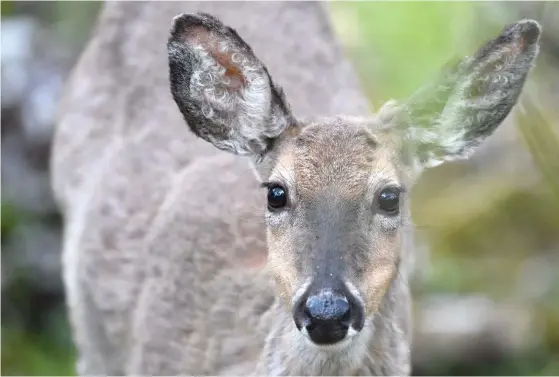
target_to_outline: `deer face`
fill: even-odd
[[[368,120],[345,119],[341,117],[301,125],[279,145],[276,159],[263,185],[267,191],[268,207],[266,214],[269,251],[268,266],[288,307],[293,314],[295,325],[316,344],[332,344],[357,333],[363,328],[366,317],[375,313],[392,279],[396,276],[401,248],[399,230],[405,211],[402,204],[406,192],[405,179],[399,165],[397,152],[388,135],[374,131],[375,122]]]
[[[498,37],[482,46],[475,55],[447,68],[434,83],[404,101],[389,103],[375,115],[362,119],[341,117],[300,121],[291,112],[281,89],[274,84],[267,70],[236,32],[208,14],[183,14],[175,18],[168,44],[171,90],[175,101],[192,131],[218,148],[237,154],[251,156],[268,201],[266,212],[268,247],[268,266],[287,310],[293,317],[293,325],[314,345],[344,344],[359,334],[367,320],[377,312],[390,285],[397,276],[401,245],[401,228],[408,214],[407,195],[410,184],[424,168],[434,166],[446,161],[468,157],[482,141],[494,131],[515,105],[529,71],[537,55],[540,27],[535,21],[524,20],[506,27]]]

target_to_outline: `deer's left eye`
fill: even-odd
[[[276,185],[269,188],[267,197],[268,201],[268,207],[271,209],[277,209],[281,208],[285,206],[287,201],[287,196],[284,188],[278,185]]]
[[[378,207],[383,211],[388,214],[393,215],[397,214],[399,212],[400,192],[399,188],[385,188],[379,193],[378,198]]]

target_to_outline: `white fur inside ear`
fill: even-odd
[[[197,57],[197,62],[190,81],[190,88],[184,88],[190,91],[192,99],[200,102],[203,116],[210,122],[218,124],[225,124],[230,130],[229,137],[210,140],[215,145],[241,155],[246,155],[252,153],[250,143],[259,142],[262,138],[262,131],[271,114],[271,91],[270,82],[260,63],[237,48],[230,41],[219,39],[210,32],[204,43],[196,44],[192,47]],[[218,61],[218,57],[224,57],[230,65],[226,67]]]
[[[482,133],[476,138],[466,136],[470,131],[492,121],[494,114],[494,108],[500,103],[504,102],[508,93],[494,89],[475,98],[470,98],[469,93],[476,80],[480,79],[478,72],[474,72],[461,80],[448,98],[444,107],[440,113],[434,113],[428,112],[424,118],[409,119],[411,124],[407,131],[406,138],[417,145],[431,146],[431,149],[424,148],[416,163],[425,168],[432,168],[445,162],[450,161],[469,158],[473,153],[475,149],[488,135]],[[492,80],[490,84],[497,83],[504,78],[506,74],[493,73],[480,78],[483,80]]]
[[[381,125],[387,125],[389,128],[393,123],[393,119],[401,113],[402,108],[396,100],[390,99],[384,103],[377,113],[377,117]]]

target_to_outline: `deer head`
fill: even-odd
[[[208,14],[181,14],[174,19],[168,43],[171,92],[191,131],[220,149],[251,158],[267,199],[266,217],[268,246],[268,265],[287,312],[293,316],[295,326],[311,344],[319,346],[345,343],[356,337],[378,309],[389,286],[397,274],[401,251],[401,228],[409,213],[408,197],[411,185],[423,169],[448,161],[467,158],[501,123],[516,103],[539,50],[540,25],[533,20],[522,20],[506,27],[498,36],[481,47],[475,54],[447,66],[435,81],[403,101],[390,101],[378,113],[366,118],[334,117],[302,121],[294,115],[280,87],[273,82],[271,75],[249,46],[234,30]]]

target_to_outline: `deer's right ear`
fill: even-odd
[[[251,49],[232,28],[227,27],[210,15],[202,13],[182,14],[174,18],[168,44],[169,73],[171,92],[190,129],[197,135],[220,149],[242,155],[262,156],[267,152],[276,138],[294,122],[282,91],[274,85],[266,68],[256,57]]]
[[[481,46],[471,57],[465,57],[447,66],[438,79],[432,84],[421,89],[405,102],[400,114],[404,117],[406,143],[415,166],[420,168],[436,166],[446,161],[468,158],[482,142],[490,136],[504,120],[515,106],[524,87],[528,75],[534,64],[539,52],[540,37],[542,30],[537,21],[525,19],[506,26],[501,33]]]

